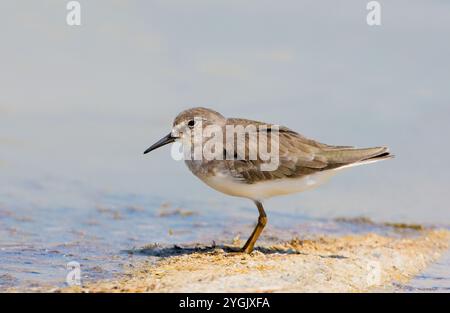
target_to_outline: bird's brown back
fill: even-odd
[[[334,169],[381,155],[387,151],[387,147],[378,147],[362,149],[356,149],[350,146],[336,146],[324,144],[314,140],[305,137],[296,132],[281,126],[278,132],[270,130],[274,125],[261,122],[243,119],[229,118],[226,122],[227,125],[241,125],[243,126],[254,125],[258,133],[260,126],[266,125],[269,130],[267,133],[267,142],[269,150],[272,137],[278,135],[279,157],[279,165],[275,170],[269,171],[261,171],[261,165],[265,162],[259,157],[255,160],[249,159],[249,142],[255,138],[248,133],[245,134],[245,155],[239,153],[236,142],[232,157],[228,151],[223,152],[233,160],[224,160],[226,167],[235,179],[248,183],[255,183],[260,181],[287,178],[297,178],[320,171],[329,170]]]

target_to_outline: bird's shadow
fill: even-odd
[[[188,255],[195,253],[204,254],[222,254],[226,256],[239,255],[245,255],[239,247],[226,245],[196,246],[181,246],[177,245],[169,246],[152,245],[150,246],[145,246],[141,248],[135,248],[127,250],[123,250],[122,252],[134,255],[150,256],[163,258],[175,256]],[[274,247],[255,247],[254,251],[249,255],[263,254],[267,255],[274,254],[297,255],[307,255],[310,254],[290,248],[286,249],[282,249]],[[323,258],[345,259],[347,257],[340,255],[318,255]]]
[[[159,257],[169,257],[174,256],[187,255],[195,253],[212,253],[215,249],[214,245],[210,247],[206,246],[196,246],[192,247],[188,246],[184,247],[178,245],[168,246],[161,246],[155,244],[155,245],[140,247],[142,248],[134,248],[127,250],[123,250],[122,252],[134,255],[150,256]]]

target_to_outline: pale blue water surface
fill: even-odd
[[[284,5],[269,1],[82,1],[82,27],[70,27],[65,24],[65,3],[58,1],[8,1],[0,3],[1,19],[0,82],[0,287],[64,286],[68,261],[80,262],[84,280],[106,278],[122,271],[132,259],[145,257],[126,253],[132,248],[154,243],[165,245],[231,241],[235,235],[247,236],[256,218],[256,210],[248,200],[235,199],[210,190],[189,173],[182,162],[171,160],[168,147],[144,157],[141,152],[170,130],[173,117],[180,111],[191,106],[208,106],[228,116],[245,117],[284,125],[326,143],[362,146],[389,145],[397,159],[345,171],[321,188],[307,193],[270,200],[266,203],[270,224],[266,234],[281,238],[321,233],[336,234],[387,230],[335,222],[335,218],[364,216],[376,221],[416,223],[449,228],[450,222],[449,204],[450,167],[447,135],[450,131],[450,40],[450,3],[443,1],[382,1],[383,15],[381,27],[368,27],[365,21],[365,1],[284,1]],[[448,291],[450,278],[450,260],[446,257],[400,290]]]

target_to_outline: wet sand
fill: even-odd
[[[243,243],[238,241],[230,246],[174,246],[170,247],[150,246],[132,252],[152,256],[159,256],[158,261],[144,260],[131,265],[131,269],[116,279],[100,281],[84,285],[59,289],[45,290],[55,292],[355,292],[378,291],[397,291],[412,278],[422,272],[429,265],[438,259],[449,248],[450,230],[441,230],[422,229],[413,231],[407,235],[391,236],[376,234],[359,234],[344,236],[318,236],[312,239],[304,240],[295,239],[277,244],[260,243],[256,250],[250,256],[232,251]]]

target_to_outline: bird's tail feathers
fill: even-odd
[[[345,168],[350,167],[377,162],[383,160],[390,159],[394,157],[394,155],[390,154],[388,147],[374,147],[370,148],[364,148],[360,149],[356,148],[350,148],[338,149],[329,151],[327,155],[328,160],[334,163],[343,164],[337,168]]]

